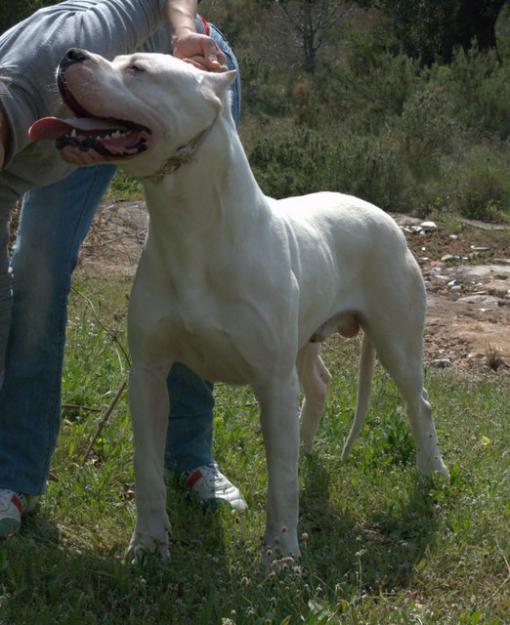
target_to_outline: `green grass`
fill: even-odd
[[[430,372],[427,380],[444,454],[452,472],[451,484],[420,479],[413,468],[414,452],[397,390],[378,366],[369,421],[347,464],[340,463],[340,450],[352,418],[355,395],[357,344],[332,340],[324,352],[334,377],[328,404],[313,453],[300,461],[302,558],[301,569],[266,575],[260,564],[261,537],[263,532],[266,482],[265,461],[256,407],[251,390],[218,385],[214,453],[223,470],[242,488],[250,508],[244,516],[223,510],[206,513],[186,500],[175,486],[169,488],[168,507],[173,528],[171,544],[172,560],[167,567],[151,561],[144,569],[125,564],[122,557],[134,523],[132,441],[125,393],[99,437],[89,461],[82,467],[82,458],[102,413],[66,407],[48,490],[37,513],[29,518],[20,535],[0,544],[0,625],[196,625],[401,624],[469,624],[500,625],[510,622],[509,534],[510,430],[508,425],[510,390],[502,375],[480,379],[459,379],[445,372]],[[78,280],[72,301],[64,380],[64,402],[105,410],[128,370],[122,350],[128,280]]]

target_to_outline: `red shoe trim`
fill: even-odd
[[[13,495],[11,499],[12,502],[16,507],[20,513],[21,514],[25,513],[24,512],[24,508],[22,503],[19,498],[15,495]]]
[[[203,477],[201,472],[200,469],[196,469],[193,473],[192,472],[186,481],[186,486],[190,491],[199,479],[200,480]]]

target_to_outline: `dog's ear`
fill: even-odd
[[[206,99],[216,102],[219,108],[221,108],[221,101],[224,95],[235,78],[237,74],[237,70],[231,70],[223,72],[202,72],[201,91]]]

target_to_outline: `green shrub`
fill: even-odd
[[[107,196],[117,200],[131,200],[143,198],[143,188],[138,180],[119,169],[116,173],[110,185]]]
[[[0,5],[0,34],[19,22],[26,18],[41,7],[47,6],[58,3],[58,0],[4,0]]]
[[[400,162],[399,145],[395,143],[390,132],[379,136],[354,136],[347,133],[341,133],[335,146],[329,153],[324,169],[320,176],[318,184],[319,188],[325,188],[358,196],[375,204],[385,209],[394,211],[408,204],[405,194],[409,181],[409,173],[407,167]]]
[[[275,198],[324,190],[338,191],[359,196],[389,210],[398,210],[410,207],[406,192],[409,187],[409,168],[401,162],[400,145],[389,132],[380,136],[358,136],[342,126],[330,127],[328,133],[280,124],[274,125],[256,138],[248,155],[256,177],[265,192]]]
[[[450,66],[436,66],[431,71],[431,80],[439,82],[448,93],[451,102],[455,107],[458,118],[477,135],[490,133],[504,139],[510,135],[510,65],[506,63],[500,63],[495,53],[491,52],[480,52],[475,48],[468,54],[458,50]]]
[[[397,123],[397,127],[401,134],[402,157],[413,172],[417,179],[422,180],[426,177],[437,173],[438,160],[442,155],[451,153],[454,147],[456,138],[462,134],[462,126],[456,116],[452,102],[445,88],[430,83],[426,83],[408,98],[404,105],[402,114]]]
[[[506,215],[510,214],[510,178],[508,174],[508,156],[495,152],[490,146],[475,146],[468,151],[464,158],[450,173],[450,196],[452,201],[451,206],[457,212],[467,217],[490,221],[500,219]]]
[[[386,51],[365,61],[356,50],[347,61],[328,81],[318,85],[326,105],[331,105],[330,110],[324,113],[342,120],[349,119],[349,125],[360,132],[375,132],[386,124],[388,120],[401,115],[407,100],[415,90],[418,83],[418,65],[411,59],[403,55],[393,55]]]
[[[256,98],[245,97],[245,115],[241,129],[255,174],[265,192],[276,197],[328,189],[357,195],[389,210],[425,215],[432,210],[454,210],[466,216],[493,219],[510,214],[507,177],[508,149],[505,141],[510,134],[510,65],[498,62],[495,55],[474,50],[467,54],[459,51],[450,65],[436,65],[424,69],[404,55],[378,50],[368,44],[356,45],[329,73],[305,79],[294,71],[280,77],[261,64],[249,66],[249,78],[256,86],[261,79],[267,82],[265,88],[257,87]],[[279,105],[275,96],[283,93]]]

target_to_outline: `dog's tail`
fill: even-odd
[[[364,424],[369,402],[375,359],[375,349],[365,331],[362,343],[360,362],[356,414],[350,431],[342,451],[342,461],[346,460],[351,450],[353,445],[359,434],[361,429]]]

